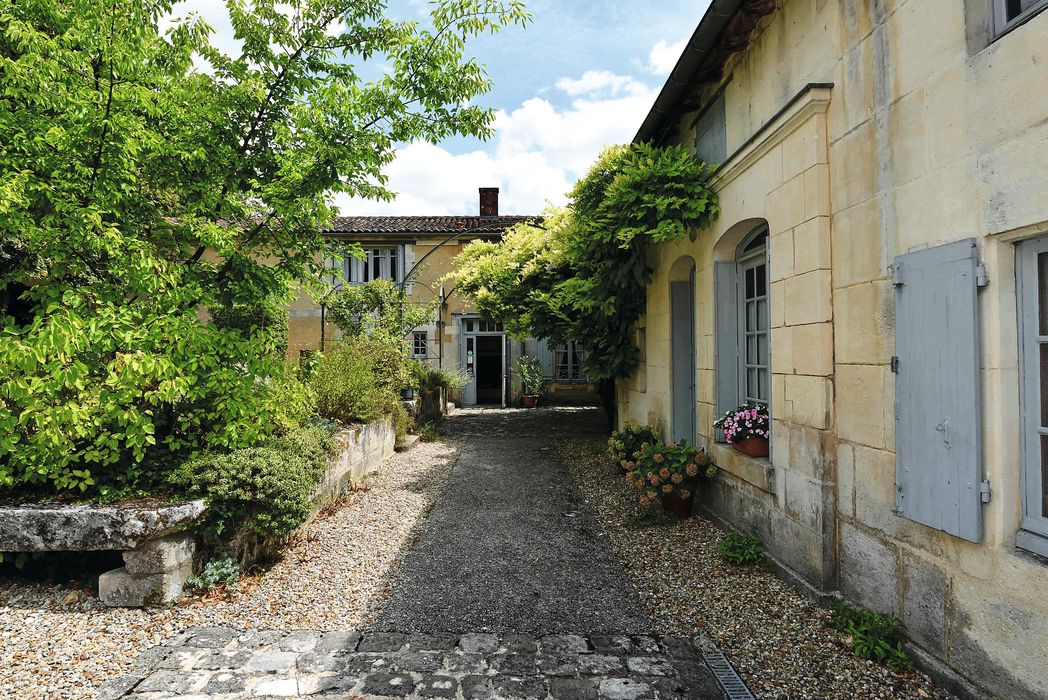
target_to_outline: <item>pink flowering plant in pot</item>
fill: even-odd
[[[714,423],[714,427],[723,431],[726,441],[738,451],[753,457],[766,457],[769,453],[768,447],[770,435],[770,416],[766,405],[757,403],[748,403],[728,412]]]
[[[614,462],[627,472],[635,469],[637,455],[642,446],[658,443],[658,437],[655,428],[649,425],[642,425],[627,423],[621,430],[613,432],[608,442],[609,453]]]
[[[665,444],[657,442],[642,445],[636,455],[633,469],[626,473],[628,484],[639,492],[639,503],[645,507],[661,502],[663,508],[682,518],[688,518],[700,476],[712,476],[717,471],[708,454],[684,442]]]

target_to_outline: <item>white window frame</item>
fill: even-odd
[[[1023,24],[1048,7],[1048,0],[1038,0],[1035,4],[1010,19],[1007,12],[1008,0],[992,0],[993,29],[995,37],[1001,36]]]
[[[738,392],[739,404],[752,402],[770,407],[771,376],[770,349],[771,334],[770,329],[770,263],[768,255],[767,229],[762,229],[747,237],[741,246],[737,255],[738,317],[739,387]],[[752,270],[756,278],[762,266],[763,272],[764,294],[758,295],[755,282],[753,297],[747,297],[746,275]],[[760,237],[764,239],[763,245],[752,250],[745,249]],[[751,387],[749,379],[752,373],[756,380],[756,387]],[[752,340],[753,354],[749,353]]]
[[[1048,265],[1048,236],[1020,243],[1016,249],[1017,303],[1019,338],[1022,442],[1022,453],[1020,487],[1023,508],[1020,532],[1017,536],[1017,545],[1043,556],[1048,556],[1048,498],[1045,494],[1045,481],[1048,477],[1048,467],[1043,466],[1048,458],[1048,424],[1048,409],[1042,414],[1042,404],[1048,397],[1042,396],[1042,386],[1048,386],[1048,362],[1040,360],[1048,351],[1048,327],[1042,328],[1040,324],[1040,305],[1042,297],[1048,306],[1048,268],[1043,279],[1038,268],[1038,259],[1043,254]],[[1048,320],[1048,308],[1044,309],[1044,315]]]
[[[553,378],[556,383],[579,383],[586,382],[587,378],[581,368],[585,355],[585,351],[578,348],[575,343],[557,344],[554,351],[553,370]]]
[[[428,331],[414,331],[412,334],[412,357],[416,359],[421,359],[429,357],[429,336]]]
[[[385,279],[399,283],[403,278],[404,272],[404,247],[399,245],[389,245],[387,246],[373,246],[364,248],[365,257],[360,259],[347,255],[344,261],[344,277],[349,284],[363,284],[378,279]],[[379,270],[376,275],[376,265]]]

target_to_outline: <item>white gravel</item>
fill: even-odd
[[[189,597],[174,607],[156,610],[107,609],[93,597],[81,597],[67,586],[45,586],[0,578],[0,696],[15,698],[90,698],[104,680],[130,672],[136,654],[191,626],[226,625],[244,629],[320,630],[351,629],[366,626],[389,593],[390,584],[450,473],[459,451],[453,442],[424,443],[409,452],[394,455],[371,480],[371,489],[356,493],[348,505],[310,525],[305,536],[297,540],[279,563],[260,577],[246,579],[237,591],[209,598]]]
[[[898,677],[885,667],[853,656],[843,645],[837,634],[826,626],[829,614],[760,566],[736,567],[723,561],[716,548],[723,533],[709,521],[697,515],[682,523],[649,524],[641,519],[648,513],[637,504],[636,495],[607,455],[604,439],[581,438],[559,442],[557,452],[597,512],[628,575],[639,591],[659,633],[671,635],[707,634],[717,643],[758,698],[789,700],[900,698],[953,698],[921,673]]]

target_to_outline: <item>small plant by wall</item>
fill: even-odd
[[[207,562],[200,574],[189,577],[185,583],[188,587],[199,592],[205,593],[213,591],[222,586],[230,590],[235,590],[238,586],[241,570],[236,558],[228,553],[214,557]]]
[[[723,558],[734,565],[741,566],[763,562],[764,554],[761,541],[753,534],[730,532],[725,535],[718,544],[718,551]]]
[[[844,635],[844,644],[857,656],[882,663],[897,672],[909,672],[913,670],[913,665],[903,648],[906,637],[903,625],[894,615],[869,611],[840,601],[833,603],[830,626]]]

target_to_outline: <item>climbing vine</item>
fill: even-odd
[[[710,186],[714,169],[694,156],[686,146],[659,148],[644,143],[607,148],[569,194],[569,204],[563,209],[550,211],[542,223],[525,223],[508,232],[501,242],[475,242],[466,247],[452,276],[459,292],[472,301],[480,312],[502,321],[509,332],[518,337],[535,336],[555,342],[575,342],[587,350],[584,369],[593,380],[630,376],[640,361],[631,330],[645,311],[646,287],[653,273],[645,258],[649,245],[677,240],[713,224],[719,212],[716,195]]]

